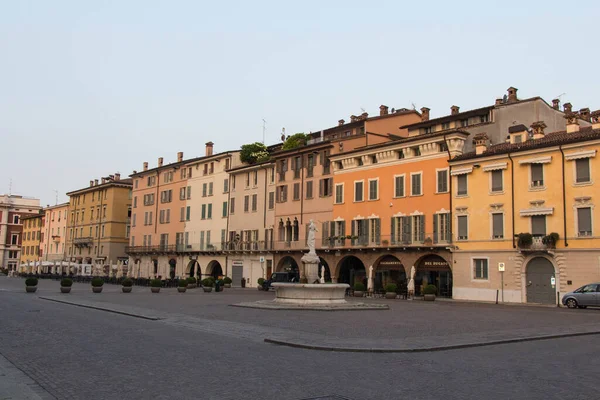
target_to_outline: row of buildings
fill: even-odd
[[[161,157],[152,169],[146,162],[126,180],[116,175],[101,184],[90,182],[90,187],[69,193],[63,255],[68,262],[111,265],[110,260],[118,261],[116,268],[134,276],[231,276],[234,285],[255,286],[257,279],[282,270],[297,270],[303,275],[301,256],[306,250],[307,227],[311,220],[318,224],[317,249],[328,280],[351,283],[364,280],[372,266],[376,289],[391,281],[404,284],[412,266],[416,269],[416,292],[429,282],[439,287],[439,295],[462,299],[515,302],[556,303],[557,294],[600,279],[600,220],[594,207],[596,192],[594,179],[600,168],[595,157],[600,143],[600,114],[586,108],[574,111],[571,104],[548,103],[539,97],[520,99],[512,86],[505,95],[486,107],[465,111],[454,105],[447,116],[431,119],[429,110],[390,109],[383,104],[375,117],[364,113],[310,135],[306,145],[290,148],[281,144],[268,147],[269,158],[263,162],[243,163],[239,150],[213,152],[214,143],[207,142],[204,156],[186,159],[181,151],[170,164]],[[118,201],[92,195],[105,189],[123,192]]]

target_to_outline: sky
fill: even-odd
[[[452,104],[464,110],[490,105],[511,86],[519,88],[519,98],[541,96],[549,102],[557,96],[579,108],[600,109],[598,70],[600,54],[597,48],[600,1],[579,1],[568,6],[562,1],[430,1],[426,2],[330,0],[293,2],[279,1],[133,1],[0,0],[0,192],[40,197],[42,206],[67,201],[66,192],[89,186],[89,180],[120,172],[124,178],[147,161],[152,169],[163,156],[166,163],[175,161],[177,152],[183,150],[185,159],[203,155],[206,141],[215,142],[215,152],[238,149],[243,144],[263,140],[263,118],[266,122],[266,145],[278,142],[283,127],[287,133],[318,131],[337,125],[337,121],[365,111],[376,116],[381,103],[395,108],[430,107],[432,118],[449,114]]]

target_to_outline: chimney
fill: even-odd
[[[119,181],[120,179],[120,173],[115,173],[114,178],[115,181]]]
[[[143,165],[143,171],[147,171],[148,169],[148,162],[144,162]]]
[[[97,186],[99,183],[98,179],[95,179],[94,182],[94,186]]]
[[[91,188],[94,184],[94,181],[92,180],[90,180],[90,186]]]
[[[177,155],[177,162],[182,162],[183,160],[183,152],[178,152]]]
[[[495,105],[498,106],[499,106],[503,104],[503,99],[501,98],[497,98],[495,101]]]
[[[565,103],[563,106],[565,114],[566,113],[571,113],[572,111],[572,107],[571,103]]]
[[[528,130],[526,126],[522,124],[520,124],[513,126],[509,127],[510,144],[511,143],[512,144],[524,142],[527,140],[528,136]]]
[[[104,184],[106,183],[106,178],[104,177],[102,178],[101,179],[101,183]]]
[[[380,111],[380,116],[387,115],[388,115],[388,106],[382,105],[379,107]]]
[[[451,115],[455,115],[459,113],[460,107],[454,105],[452,106],[451,107]]]
[[[517,94],[518,89],[513,87],[511,87],[507,89],[508,93],[508,103],[514,102],[518,101]]]
[[[358,118],[356,117],[358,116],[352,115],[350,117],[351,124],[352,122],[356,122]]]
[[[362,113],[360,117],[361,117],[361,120],[367,119],[368,117],[368,113],[364,112],[365,113]]]
[[[566,112],[564,117],[567,121],[566,125],[566,129],[567,133],[579,132],[579,129],[578,114],[572,112],[568,112],[567,114]]]
[[[581,108],[579,112],[580,118],[584,120],[585,121],[590,122],[590,109],[588,108]]]
[[[560,102],[560,100],[558,99],[553,99],[552,102],[552,106],[555,110],[559,110]]]
[[[476,155],[479,155],[484,153],[487,149],[487,145],[488,137],[486,133],[482,132],[474,136],[473,141],[475,148]]]
[[[595,129],[600,129],[600,110],[597,110],[591,113],[592,123],[592,128]]]
[[[212,156],[213,154],[213,147],[214,143],[210,141],[205,144],[206,148],[205,149],[205,156]]]
[[[159,157],[158,160],[158,167],[162,167],[163,165],[163,157]]]
[[[338,122],[338,126],[341,126],[345,124],[345,120],[344,119],[340,119]]]
[[[422,117],[422,121],[428,121],[430,116],[430,109],[426,107],[422,107],[421,110]]]
[[[538,121],[533,123],[529,126],[532,128],[533,132],[533,139],[535,140],[543,138],[545,136],[544,129],[548,126],[542,121]]]

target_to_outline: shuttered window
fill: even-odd
[[[467,240],[468,238],[468,223],[467,216],[459,216],[457,217],[458,225],[458,239],[461,240]]]
[[[274,208],[275,197],[275,193],[273,192],[269,192],[268,207],[270,210]]]
[[[335,203],[338,204],[342,204],[344,201],[344,196],[343,198],[344,192],[343,194],[344,185],[342,184],[337,184],[335,188]]]
[[[576,159],[576,183],[583,183],[590,182],[590,169],[589,158],[582,159]]]
[[[376,180],[369,180],[369,200],[377,200],[378,198],[378,181]]]
[[[440,193],[444,193],[448,191],[448,175],[446,170],[442,170],[444,171],[437,171],[437,192]]]
[[[493,239],[502,239],[504,230],[503,223],[503,214],[501,213],[494,213],[496,214],[492,214],[492,223]]]
[[[457,176],[457,195],[467,195],[468,192],[467,187],[467,176],[466,174],[462,174]]]
[[[531,186],[534,187],[541,187],[544,185],[543,176],[543,164],[531,164]]]
[[[473,278],[476,279],[482,279],[487,280],[488,278],[488,260],[486,259],[474,259],[473,262],[473,269],[474,267]]]
[[[293,200],[300,200],[300,183],[294,183],[293,190]]]
[[[245,195],[247,196],[244,196],[244,212],[248,212],[249,210],[249,195]]]
[[[395,197],[404,197],[405,195],[405,188],[404,190],[405,183],[404,185],[405,177],[403,176],[396,176],[394,179],[394,183],[395,187],[394,191]]]
[[[306,184],[306,198],[309,199],[313,198],[313,181],[307,181]]]
[[[532,232],[533,236],[541,237],[546,235],[546,216],[541,215],[543,216],[532,216],[531,218]]]
[[[584,208],[578,208],[577,211],[578,232],[578,236],[592,236],[591,208],[586,207]]]
[[[364,182],[360,181],[361,182],[355,182],[354,199],[355,202],[360,202],[364,200],[363,188]]]
[[[503,191],[503,171],[501,170],[495,170],[491,172],[491,191],[494,192],[499,192]]]
[[[415,196],[417,195],[421,195],[422,193],[421,174],[415,174],[411,175],[411,195]]]

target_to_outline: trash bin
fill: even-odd
[[[241,287],[244,288],[245,288],[246,284],[246,282],[245,278],[242,278],[241,281]]]
[[[216,280],[215,283],[215,292],[220,292],[221,290],[221,284],[220,280]]]

